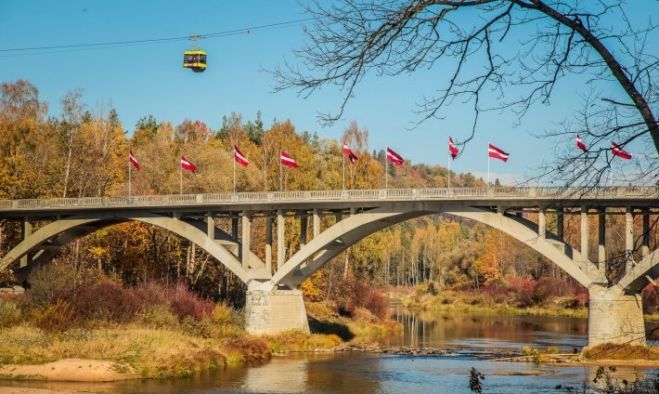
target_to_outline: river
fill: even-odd
[[[333,355],[308,354],[285,357],[276,357],[263,365],[244,368],[229,368],[188,379],[92,384],[15,382],[4,385],[48,389],[66,392],[107,393],[188,393],[193,394],[228,393],[355,393],[359,394],[430,393],[468,393],[469,370],[473,367],[485,375],[484,393],[546,393],[567,392],[560,387],[568,386],[579,387],[594,377],[596,367],[568,367],[540,366],[526,363],[496,362],[482,357],[493,351],[518,351],[524,346],[543,348],[554,346],[565,352],[570,352],[586,344],[587,320],[555,317],[471,316],[443,316],[427,314],[415,315],[396,308],[393,316],[403,324],[404,328],[400,336],[390,339],[388,345],[395,346],[452,349],[447,356],[419,356],[348,353]],[[632,380],[651,372],[642,369],[618,368],[614,375]]]

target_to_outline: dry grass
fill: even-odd
[[[659,360],[659,347],[651,347],[622,344],[605,344],[589,348],[585,348],[582,354],[585,359],[594,360]]]
[[[269,349],[262,340],[251,338],[242,338],[240,342],[232,339],[212,339],[189,335],[181,331],[133,327],[85,330],[71,330],[61,333],[50,333],[26,325],[0,330],[0,364],[39,364],[69,358],[104,360],[114,361],[120,366],[128,369],[143,377],[153,377],[188,376],[200,371],[226,365],[237,364],[248,361],[268,359],[270,355]]]
[[[333,349],[342,343],[341,338],[334,334],[312,334],[308,335],[298,331],[291,331],[272,336],[264,337],[273,353],[283,354],[293,352],[328,351]]]

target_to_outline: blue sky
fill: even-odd
[[[317,120],[317,113],[336,111],[340,101],[340,92],[327,88],[307,99],[302,99],[293,91],[272,93],[274,81],[268,72],[286,59],[295,62],[292,50],[301,46],[304,40],[301,24],[278,29],[202,41],[198,44],[208,52],[208,70],[201,75],[181,68],[182,52],[192,46],[190,41],[170,42],[151,45],[77,51],[53,51],[15,55],[0,54],[0,81],[27,79],[40,89],[41,97],[49,103],[51,115],[59,115],[59,100],[67,91],[78,88],[83,90],[84,100],[93,111],[115,107],[124,126],[130,132],[139,118],[152,113],[158,121],[170,121],[176,124],[187,118],[202,120],[214,128],[219,127],[223,115],[237,112],[252,120],[260,109],[267,127],[273,119],[291,119],[300,131],[317,132],[321,137],[337,138],[353,119],[370,130],[370,149],[379,149],[389,145],[415,163],[446,164],[446,141],[448,134],[459,140],[469,135],[473,114],[460,104],[450,107],[446,119],[428,121],[412,130],[407,130],[418,117],[414,113],[416,103],[425,95],[430,95],[445,82],[449,72],[440,67],[401,77],[369,77],[360,85],[343,118],[331,127],[323,127]],[[1,0],[0,5],[0,49],[109,41],[146,39],[222,31],[304,18],[303,11],[296,0],[218,1],[205,0],[189,1],[120,0],[108,1],[57,1]],[[510,113],[487,113],[482,117],[476,138],[453,166],[454,170],[484,174],[487,168],[486,147],[489,140],[512,154],[509,163],[492,163],[492,171],[503,179],[520,178],[552,154],[554,142],[534,137],[570,116],[579,104],[578,94],[586,89],[577,78],[568,78],[558,85],[551,105],[534,107],[519,125]],[[634,11],[648,13],[642,6]]]

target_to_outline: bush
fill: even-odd
[[[0,299],[0,327],[8,327],[13,325],[17,323],[21,320],[22,314],[20,309],[16,303],[10,300],[6,300]]]
[[[171,292],[171,308],[173,313],[178,316],[179,320],[183,321],[185,317],[189,316],[198,321],[210,316],[213,309],[214,304],[210,301],[202,299],[190,291],[184,283],[178,283]]]
[[[32,304],[37,307],[45,308],[53,304],[60,299],[64,299],[68,300],[73,298],[75,278],[75,276],[72,268],[60,263],[43,264],[36,268],[29,277],[28,280],[30,287],[27,293]]]
[[[643,303],[643,309],[646,313],[653,314],[659,312],[659,286],[655,286],[649,283],[643,290],[641,294]]]
[[[236,323],[234,313],[234,311],[229,305],[222,303],[215,305],[212,311],[211,315],[211,319],[213,323],[220,325],[227,325]]]
[[[354,294],[353,304],[357,307],[362,307],[367,309],[380,319],[386,318],[388,310],[388,300],[382,292],[374,288],[369,287],[363,283],[359,282],[355,286],[356,288]]]
[[[339,283],[335,286],[332,294],[332,298],[336,303],[337,313],[344,316],[352,317],[356,309],[361,307],[367,309],[381,320],[386,317],[388,309],[388,300],[382,292],[363,283],[358,281],[353,277],[349,277],[348,279]]]
[[[562,296],[571,296],[575,294],[575,288],[567,279],[544,277],[537,281],[533,289],[532,299],[535,303],[540,304],[551,298]]]
[[[82,320],[100,320],[112,322],[126,322],[132,320],[140,309],[141,304],[132,290],[124,288],[120,284],[110,280],[104,280],[94,285],[81,287],[78,291],[72,305],[77,316]]]
[[[577,306],[582,308],[586,306],[588,304],[589,300],[589,295],[587,291],[580,291],[575,294],[575,298],[577,305]]]
[[[153,281],[146,282],[143,282],[132,289],[135,296],[142,305],[143,308],[155,305],[166,305],[168,308],[170,303],[169,294],[169,290],[161,283]]]
[[[510,296],[511,290],[503,281],[499,280],[492,280],[485,285],[481,287],[481,292],[484,297],[488,299],[490,303],[495,303],[497,304],[504,303],[508,300]]]
[[[136,321],[152,328],[162,328],[169,327],[169,328],[178,326],[178,319],[170,310],[169,306],[162,304],[155,304],[155,305],[144,307],[136,314]]]
[[[47,307],[39,313],[37,315],[35,324],[36,323],[37,327],[47,331],[65,331],[72,327],[74,322],[74,313],[73,309],[69,303],[63,300],[59,300]]]
[[[536,281],[532,279],[528,278],[519,278],[515,277],[510,279],[510,285],[514,290],[515,294],[515,300],[520,307],[525,307],[533,305],[533,292],[535,285]]]

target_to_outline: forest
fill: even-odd
[[[140,160],[141,169],[131,171],[132,195],[178,194],[180,185],[179,158],[183,154],[198,167],[196,173],[183,173],[183,193],[230,192],[233,186],[233,146],[237,145],[250,162],[248,167],[238,167],[237,191],[279,191],[279,151],[285,149],[298,161],[299,168],[286,172],[285,185],[286,190],[325,190],[342,188],[342,144],[346,140],[359,158],[346,172],[346,189],[382,188],[384,184],[384,151],[369,146],[369,130],[354,121],[344,130],[341,141],[320,138],[316,132],[297,130],[293,120],[274,120],[267,126],[259,113],[249,121],[237,112],[223,116],[220,129],[214,130],[201,120],[185,120],[178,125],[146,114],[133,127],[121,124],[117,111],[112,108],[93,108],[86,104],[81,91],[71,91],[61,98],[61,114],[49,115],[48,104],[40,99],[38,87],[27,81],[3,82],[0,103],[0,199],[128,195],[128,151]],[[375,287],[416,287],[459,290],[504,289],[518,294],[517,299],[542,299],[558,292],[581,298],[585,292],[546,259],[504,234],[483,225],[442,215],[435,215],[406,222],[369,236],[332,261],[303,285],[306,297],[316,301],[336,297],[347,280]],[[223,266],[186,241],[158,228],[131,221],[110,227],[73,242],[53,262],[69,266],[74,275],[83,276],[90,272],[101,272],[129,287],[155,280],[166,284],[184,283],[200,296],[240,306],[245,289]],[[405,163],[402,167],[389,166],[389,188],[445,187],[449,176],[452,187],[485,186],[484,181],[469,173],[449,173],[443,166]],[[0,221],[0,257],[17,243],[21,233],[19,223]],[[607,246],[613,252],[622,246],[621,218],[613,216],[607,225]],[[579,228],[578,217],[567,216],[565,238],[574,245],[578,244]],[[253,236],[254,250],[262,251],[259,227],[265,225],[255,221]],[[287,233],[286,244],[298,243],[299,229]],[[1,273],[0,282],[11,285],[13,279],[10,272]],[[647,288],[648,299],[657,299],[654,288]],[[596,234],[597,223],[593,219],[591,234]],[[556,225],[549,216],[549,230]],[[593,237],[591,251],[597,250]]]

